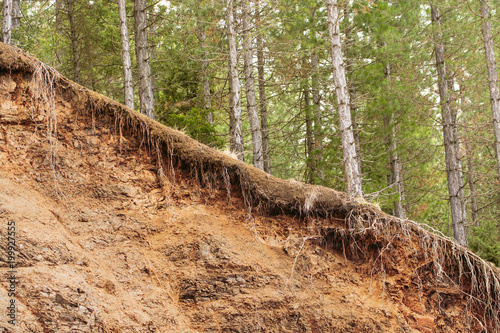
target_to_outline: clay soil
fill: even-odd
[[[29,86],[30,78],[18,73],[0,76],[0,250],[0,332],[465,332],[482,331],[474,316],[463,316],[467,307],[463,293],[452,285],[436,285],[424,269],[433,260],[414,255],[419,249],[398,248],[394,242],[392,269],[380,265],[376,255],[356,258],[348,255],[345,244],[328,242],[317,230],[322,218],[305,217],[285,211],[267,212],[249,208],[237,183],[226,189],[208,186],[180,162],[172,159],[170,168],[161,168],[166,177],[161,177],[158,166],[171,163],[159,157],[145,137],[121,128],[114,118],[98,116],[84,107],[76,96],[69,98],[59,95],[55,97],[56,134],[51,136],[47,114],[34,110]],[[8,295],[7,224],[15,222],[17,248],[16,325],[9,324],[6,309],[10,299]]]

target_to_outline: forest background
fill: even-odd
[[[237,157],[278,177],[327,186],[341,191],[348,189],[346,146],[342,141],[343,133],[351,130],[355,154],[352,160],[362,183],[362,193],[354,193],[378,204],[387,213],[425,223],[471,249],[486,259],[500,265],[500,184],[499,180],[500,118],[497,72],[495,58],[499,58],[500,3],[483,0],[398,1],[232,0],[135,1],[117,0],[3,0],[2,40],[19,47],[78,83],[138,110],[214,148],[233,151]],[[338,99],[341,93],[340,68],[345,69],[347,100]],[[350,123],[342,128],[342,110],[347,103]],[[456,235],[461,224],[463,235]]]

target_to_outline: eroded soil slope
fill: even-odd
[[[376,260],[349,260],[340,248],[322,247],[313,219],[301,219],[285,215],[263,216],[245,208],[241,192],[234,184],[230,192],[202,186],[194,175],[176,165],[167,173],[168,185],[159,181],[157,156],[144,137],[135,133],[122,132],[115,120],[97,117],[83,107],[76,95],[70,98],[55,97],[55,118],[33,109],[29,81],[21,75],[3,75],[0,82],[0,195],[1,268],[0,308],[4,310],[10,299],[7,294],[5,243],[8,221],[15,221],[18,251],[17,325],[8,325],[6,311],[0,309],[0,329],[4,332],[463,332],[474,330],[474,321],[468,326],[461,316],[466,305],[457,289],[446,286],[430,286],[424,281],[415,281],[414,270],[402,266],[393,274],[373,269]],[[57,140],[51,137],[46,124],[56,125]]]

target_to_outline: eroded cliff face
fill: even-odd
[[[391,270],[379,269],[378,257],[347,258],[343,244],[328,247],[316,229],[320,218],[298,218],[284,212],[267,216],[245,208],[244,199],[234,184],[229,191],[200,186],[200,177],[178,165],[159,169],[158,155],[144,136],[123,130],[115,119],[97,116],[83,104],[78,94],[54,95],[54,109],[44,113],[35,107],[29,75],[3,73],[0,77],[0,274],[0,327],[3,332],[468,332],[478,330],[478,323],[462,316],[467,304],[462,293],[450,284],[436,285],[423,270],[433,259],[416,262],[412,257],[418,249],[396,249]],[[15,223],[17,253],[15,258],[17,281],[15,298],[9,296],[7,237],[9,221]],[[9,324],[7,306],[12,298],[16,303],[16,325]],[[158,171],[166,173],[167,182],[159,180]]]

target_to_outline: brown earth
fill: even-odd
[[[37,62],[16,50],[0,45],[0,280],[0,328],[2,332],[467,332],[498,331],[495,317],[498,313],[498,274],[491,266],[446,240],[425,231],[415,224],[395,220],[366,203],[349,199],[345,194],[322,188],[274,178],[197,143],[176,132],[141,117],[102,96],[86,90],[48,70],[37,76]],[[16,298],[9,296],[7,235],[9,222],[16,224]],[[16,325],[8,324],[7,309],[10,299],[16,299]]]

